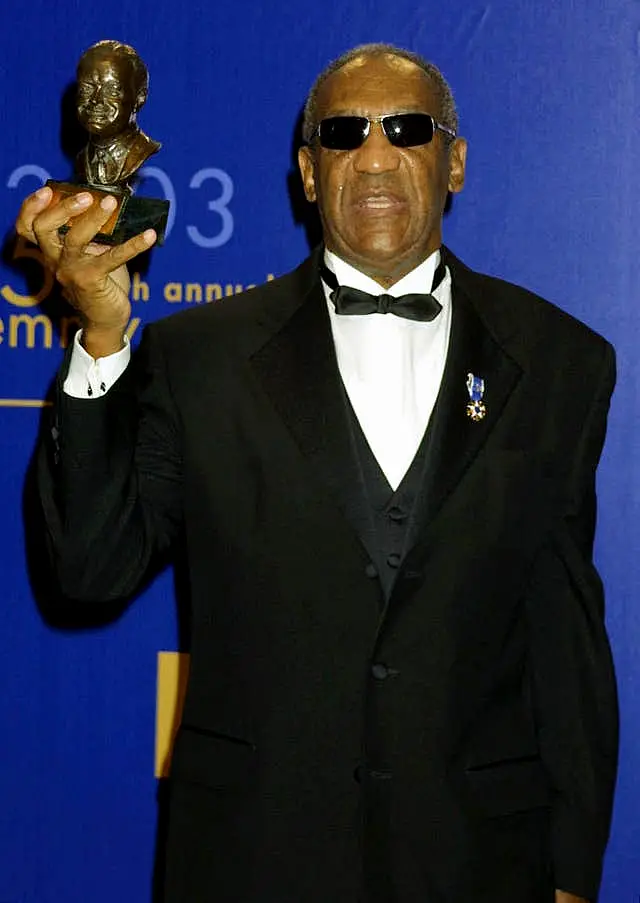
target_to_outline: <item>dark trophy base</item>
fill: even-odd
[[[88,184],[48,180],[45,184],[53,190],[53,204],[81,191],[89,192],[98,203],[104,197],[111,195],[118,201],[118,205],[111,216],[93,240],[97,242],[110,245],[119,244],[150,228],[156,230],[158,246],[163,244],[170,204],[167,200],[133,196],[129,190],[115,187],[103,188]],[[74,224],[72,220],[60,228],[60,233],[66,233]]]

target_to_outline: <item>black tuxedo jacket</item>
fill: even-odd
[[[191,673],[182,724],[174,751],[166,903],[379,903],[539,903],[553,899],[553,886],[595,899],[608,830],[616,759],[616,703],[600,581],[592,563],[595,500],[594,481],[614,378],[613,349],[601,338],[557,308],[515,286],[472,272],[445,251],[453,282],[452,331],[444,378],[429,429],[427,478],[419,497],[420,515],[389,599],[372,573],[340,379],[315,254],[293,273],[243,295],[170,317],[149,327],[135,361],[103,399],[84,401],[60,395],[40,465],[41,492],[56,569],[66,594],[90,602],[132,594],[158,554],[183,537],[188,555],[192,609]],[[468,372],[485,378],[486,417],[476,423],[466,415]]]

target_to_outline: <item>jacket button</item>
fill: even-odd
[[[386,559],[387,563],[391,568],[395,569],[399,567],[401,559],[401,554],[393,552],[389,554]]]
[[[389,675],[389,670],[385,664],[379,662],[375,662],[371,668],[371,672],[374,678],[378,680],[385,680]]]
[[[377,569],[374,564],[370,562],[366,565],[365,569],[365,573],[367,577],[371,578],[375,578],[379,575]]]
[[[386,512],[389,519],[395,523],[403,523],[407,518],[407,512],[398,506],[393,506]]]

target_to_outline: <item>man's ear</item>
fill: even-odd
[[[461,191],[464,185],[467,150],[467,141],[463,138],[456,138],[453,143],[449,151],[449,169],[448,190],[452,193],[457,193]]]
[[[299,148],[298,155],[298,162],[302,180],[305,196],[308,202],[315,202],[317,198],[315,183],[315,159],[313,151],[309,146],[305,145]]]
[[[147,97],[147,90],[140,90],[136,96],[135,107],[136,112],[140,110],[146,101]]]

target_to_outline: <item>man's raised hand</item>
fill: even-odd
[[[110,246],[96,243],[92,240],[112,214],[117,202],[109,195],[97,204],[90,193],[81,191],[51,206],[53,193],[49,187],[43,187],[27,198],[21,206],[16,224],[18,234],[38,245],[43,253],[44,263],[54,274],[64,290],[65,296],[80,314],[83,327],[82,345],[96,359],[120,350],[131,313],[129,298],[130,279],[125,263],[152,246],[156,239],[155,230],[148,230],[120,245]],[[74,224],[65,235],[60,235],[59,228],[71,220]]]

